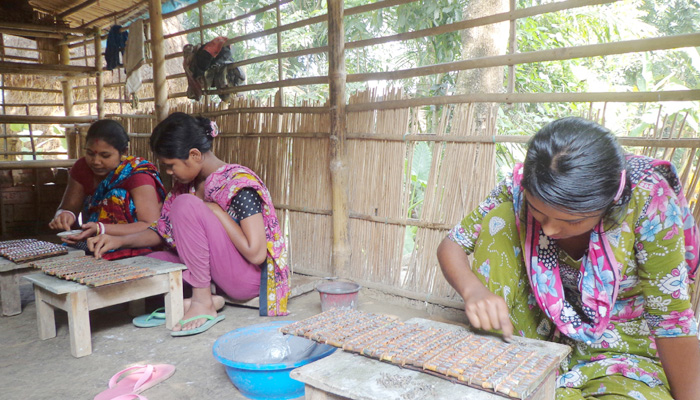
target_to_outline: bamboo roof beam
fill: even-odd
[[[98,2],[98,0],[88,0],[83,2],[82,2],[71,8],[58,14],[58,17],[64,19],[69,16],[77,12],[89,7]]]
[[[91,31],[88,29],[67,27],[58,25],[52,26],[33,24],[0,21],[0,29],[11,29],[25,31],[49,33],[79,35],[88,35]],[[59,37],[63,38],[63,34]]]
[[[39,38],[62,39],[70,39],[72,40],[82,38],[82,36],[69,35],[67,34],[56,32],[31,31],[19,29],[5,28],[0,27],[0,33],[17,36],[26,37]]]
[[[700,90],[681,90],[679,91],[610,93],[606,92],[569,93],[487,93],[483,94],[477,93],[464,95],[440,96],[425,98],[419,98],[352,104],[347,106],[347,112],[355,112],[384,109],[392,109],[423,106],[488,102],[501,103],[550,103],[573,102],[652,102],[675,101],[700,101]]]
[[[78,78],[95,75],[95,68],[90,67],[67,65],[57,65],[35,64],[0,61],[0,73],[10,74],[37,75],[64,76]]]
[[[588,45],[536,51],[522,53],[483,57],[460,61],[451,62],[409,69],[384,72],[352,74],[347,77],[347,82],[364,82],[372,80],[390,80],[412,78],[421,76],[473,69],[503,66],[517,64],[557,61],[581,58],[654,51],[700,46],[700,33],[692,33],[672,36],[624,41],[609,43]]]

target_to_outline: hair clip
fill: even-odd
[[[211,122],[210,120],[210,127],[211,131],[210,132],[210,136],[213,138],[217,136],[218,134],[219,133],[217,124],[212,120]]]
[[[617,192],[614,198],[614,202],[615,202],[619,201],[622,195],[626,185],[626,169],[623,169],[621,173],[620,184]]]

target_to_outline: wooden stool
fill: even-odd
[[[154,276],[116,284],[92,288],[78,283],[61,279],[41,273],[29,275],[24,277],[34,285],[38,327],[40,339],[44,340],[56,337],[55,308],[66,311],[68,315],[71,354],[75,357],[83,357],[92,353],[91,334],[89,311],[146,298],[154,295],[165,294],[166,328],[170,329],[182,318],[184,311],[183,306],[182,272],[186,265],[163,261],[149,257],[140,256],[115,261],[124,264],[150,268],[156,272]]]
[[[2,302],[2,316],[9,316],[16,315],[21,313],[21,302],[19,284],[19,277],[38,271],[30,266],[30,262],[20,263],[15,263],[3,257],[0,257],[0,298]],[[83,250],[68,248],[68,254],[54,257],[51,259],[60,259],[64,258],[84,256],[85,254]]]

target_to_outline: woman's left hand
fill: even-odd
[[[81,234],[71,237],[72,238],[76,238],[76,240],[80,241],[85,240],[89,237],[96,236],[98,231],[98,224],[95,222],[88,222],[80,226],[82,230],[83,228],[83,232]]]

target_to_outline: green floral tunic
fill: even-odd
[[[558,380],[557,397],[561,399],[608,396],[638,399],[671,399],[667,380],[657,354],[655,337],[697,336],[697,325],[691,308],[689,286],[697,268],[698,254],[698,240],[697,229],[683,197],[675,171],[670,164],[644,157],[629,156],[628,167],[633,188],[623,221],[603,232],[619,267],[619,280],[610,279],[618,286],[609,318],[596,341],[575,340],[563,334],[538,304],[528,277],[528,269],[523,257],[523,233],[527,226],[519,230],[515,218],[518,209],[520,221],[526,221],[527,207],[519,207],[517,198],[518,186],[510,176],[498,185],[484,202],[450,231],[448,237],[474,256],[472,269],[489,290],[505,298],[515,330],[522,336],[565,343],[572,347],[572,355],[562,365],[562,373]],[[571,311],[562,310],[562,318],[571,321],[593,319],[582,303],[582,290],[596,292],[596,288],[586,287],[585,269],[581,260],[574,260],[556,246],[556,241],[540,234],[538,247],[552,249],[558,260],[551,260],[559,268],[534,272],[538,290],[555,292],[551,286],[560,281],[560,291],[578,315],[564,315]],[[558,270],[560,280],[549,279],[553,270]]]

